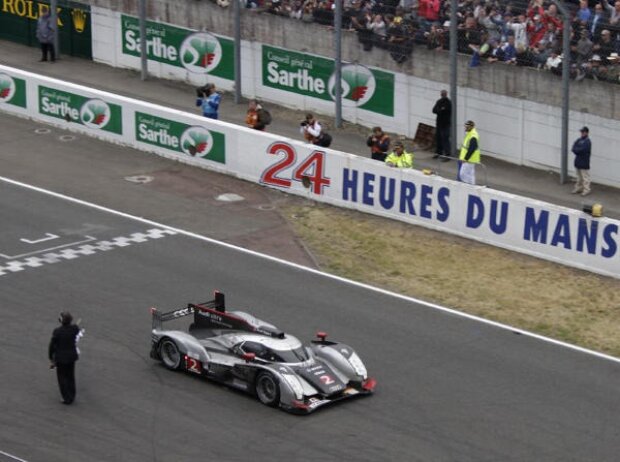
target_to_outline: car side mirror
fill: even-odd
[[[316,333],[316,335],[320,342],[325,342],[327,337],[327,333],[320,331]]]
[[[254,361],[256,356],[255,353],[250,352],[248,353],[243,353],[242,355],[242,359],[247,362],[251,362]]]

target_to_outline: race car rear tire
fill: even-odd
[[[262,372],[258,374],[255,383],[255,391],[258,398],[265,405],[272,407],[278,406],[280,399],[280,390],[278,382],[272,374],[268,372]]]
[[[160,343],[159,348],[159,355],[164,366],[171,370],[177,370],[180,368],[182,361],[182,355],[177,345],[172,339],[168,338],[164,338]]]

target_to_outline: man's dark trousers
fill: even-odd
[[[61,395],[65,404],[70,404],[74,401],[76,393],[75,376],[75,362],[70,362],[68,363],[64,363],[56,364],[57,377]]]
[[[41,43],[42,61],[47,61],[48,59],[48,54],[49,54],[51,61],[55,61],[55,52],[54,45],[51,43]]]
[[[446,126],[437,126],[435,132],[436,154],[440,155],[451,156],[450,143],[450,125]]]

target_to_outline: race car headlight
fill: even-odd
[[[359,357],[354,351],[348,359],[349,362],[355,371],[357,375],[362,377],[365,380],[367,377],[367,371],[363,363]]]
[[[303,388],[298,378],[290,374],[282,374],[282,375],[287,383],[293,391],[295,395],[296,399],[302,400],[303,396]]]

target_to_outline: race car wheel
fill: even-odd
[[[166,338],[161,341],[160,345],[159,350],[160,357],[165,367],[171,370],[176,370],[180,368],[182,356],[175,342],[168,338]]]
[[[255,386],[255,391],[260,401],[267,406],[275,407],[279,404],[280,396],[280,391],[278,383],[272,374],[268,372],[262,372],[257,375]]]

